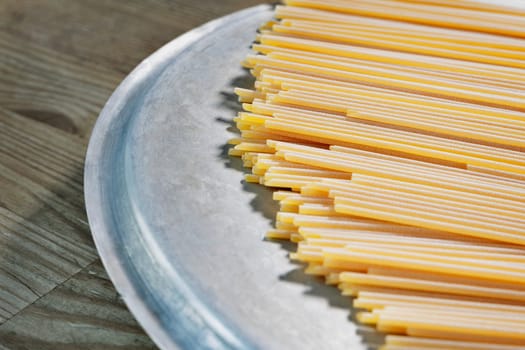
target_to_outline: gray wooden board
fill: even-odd
[[[75,152],[83,146],[73,146],[69,154],[63,153],[61,147],[70,141],[71,136],[53,131],[53,142],[47,142],[46,133],[50,127],[40,124],[27,123],[24,118],[6,110],[0,110],[0,185],[2,189],[0,215],[0,246],[3,252],[0,256],[0,278],[2,282],[0,290],[0,316],[4,321],[11,317],[21,309],[48,292],[95,259],[96,255],[89,232],[82,201],[82,174],[83,158],[81,152]]]
[[[0,327],[0,338],[4,347],[8,349],[28,349],[51,350],[81,349],[98,350],[127,349],[132,350],[156,348],[149,338],[145,335],[125,306],[122,300],[114,289],[99,260],[97,260],[37,301]]]

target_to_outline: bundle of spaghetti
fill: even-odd
[[[241,157],[244,166],[250,169],[244,180],[274,189],[273,199],[279,202],[274,228],[265,233],[268,239],[285,239],[297,243],[297,250],[289,256],[305,264],[305,273],[322,277],[354,300],[358,320],[388,334],[382,349],[519,349],[525,342],[525,120],[525,10],[467,0],[453,1],[417,0],[290,0],[275,9],[275,20],[262,25],[251,53],[242,64],[256,77],[253,89],[235,88],[243,109],[234,120],[240,135],[230,141],[230,155]]]

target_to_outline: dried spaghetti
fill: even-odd
[[[240,136],[231,140],[230,154],[242,157],[244,165],[252,170],[245,180],[274,188],[274,199],[280,202],[275,228],[266,233],[268,238],[290,240],[299,244],[291,257],[307,264],[306,273],[325,277],[327,283],[337,285],[344,295],[354,296],[355,307],[364,310],[358,314],[358,320],[388,334],[382,349],[518,349],[525,341],[525,77],[525,11],[473,1],[396,0],[286,0],[286,6],[276,6],[275,20],[262,26],[252,53],[243,63],[257,79],[253,89],[235,89],[244,109],[235,119]]]

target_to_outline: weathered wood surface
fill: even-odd
[[[97,260],[40,299],[35,302],[0,328],[0,336],[3,341],[3,346],[10,348],[32,348],[45,350],[76,349],[116,349],[124,347],[128,349],[154,349],[155,347],[135,321],[114,289],[99,260]]]
[[[103,105],[118,84],[132,68],[160,46],[186,31],[216,17],[265,1],[253,0],[192,1],[188,0],[137,0],[123,1],[101,0],[1,0],[0,5],[0,349],[149,349],[155,347],[124,306],[103,270],[92,241],[84,208],[82,180],[84,155],[91,129]]]

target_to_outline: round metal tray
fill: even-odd
[[[251,80],[239,64],[248,51],[258,26],[271,18],[270,6],[258,6],[215,20],[172,41],[141,63],[123,82],[112,96],[100,115],[90,141],[85,168],[85,196],[89,220],[96,244],[108,273],[130,309],[158,346],[164,349],[231,349],[257,348],[272,349],[365,349],[350,316],[351,300],[340,296],[336,288],[325,286],[322,281],[305,275],[302,266],[291,263],[287,257],[289,244],[262,240],[263,233],[271,227],[275,210],[270,191],[260,186],[244,183],[240,161],[227,156],[226,141],[233,136],[232,119],[240,108],[232,91],[234,86],[250,84]]]

